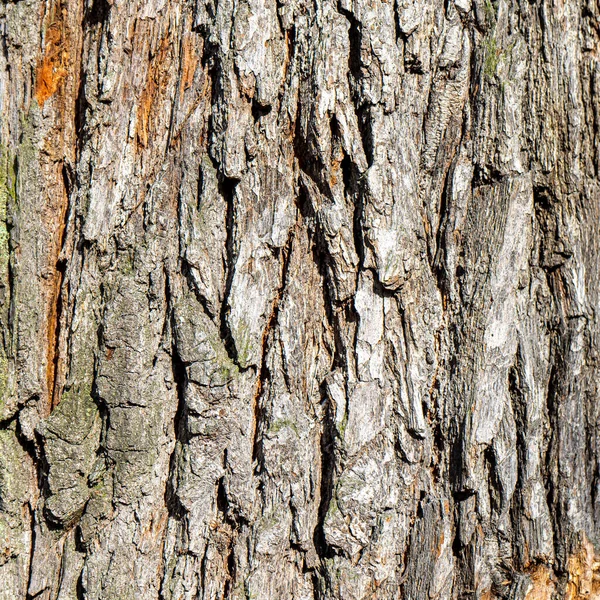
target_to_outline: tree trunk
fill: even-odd
[[[0,600],[243,600],[600,599],[600,347],[600,0],[178,0],[3,0],[0,6],[0,327]]]

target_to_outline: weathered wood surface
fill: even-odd
[[[483,599],[600,599],[600,270],[600,5],[598,0],[244,0],[3,0],[0,6],[0,539],[0,599],[4,600]]]

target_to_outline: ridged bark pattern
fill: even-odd
[[[600,211],[600,2],[587,0],[1,0],[0,9],[0,600],[317,600],[600,599]]]

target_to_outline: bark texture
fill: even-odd
[[[452,599],[571,600],[600,598],[600,197],[600,2],[587,0],[1,0],[0,9],[0,600],[331,600]]]

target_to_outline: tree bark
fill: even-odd
[[[0,600],[235,600],[490,599],[534,600],[600,598],[600,230],[600,1],[594,0],[100,0],[2,0],[0,7],[0,332]]]

